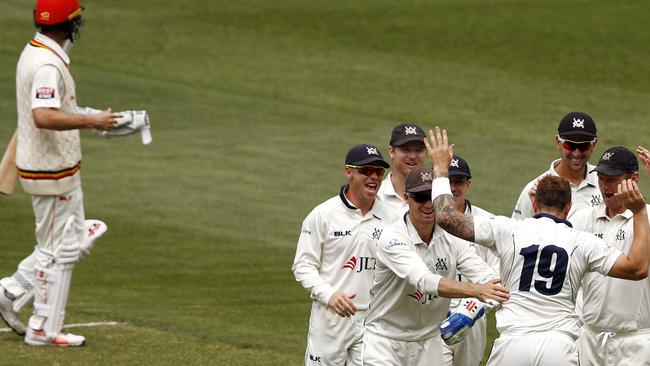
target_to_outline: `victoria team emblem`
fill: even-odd
[[[573,118],[573,128],[585,128],[584,123],[584,119]]]
[[[367,147],[367,151],[368,155],[379,155],[377,149],[374,147]]]

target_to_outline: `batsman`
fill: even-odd
[[[31,195],[35,222],[36,245],[31,255],[22,260],[14,274],[0,280],[0,314],[5,322],[30,345],[39,346],[76,347],[85,344],[84,336],[67,333],[62,330],[68,293],[73,267],[83,253],[87,254],[97,238],[107,229],[101,221],[85,220],[80,172],[82,160],[79,129],[86,128],[112,133],[123,128],[126,112],[113,113],[110,108],[103,110],[78,107],[74,81],[70,72],[71,67],[69,54],[72,46],[79,37],[84,18],[78,0],[37,0],[33,15],[34,22],[38,30],[35,36],[25,47],[18,61],[16,73],[16,88],[18,120],[15,164],[23,190]],[[20,321],[19,310],[34,297],[34,310],[27,327]]]

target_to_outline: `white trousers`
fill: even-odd
[[[487,320],[486,316],[482,316],[474,325],[464,339],[460,342],[452,346],[449,346],[443,341],[442,345],[443,349],[443,365],[448,366],[479,366],[484,354],[486,343]]]
[[[314,365],[325,366],[336,365],[361,366],[361,347],[363,339],[365,318],[367,311],[357,311],[355,315],[350,317],[341,317],[327,306],[317,302],[313,302],[310,318],[305,359],[305,365],[309,366]]]
[[[403,341],[388,338],[366,331],[364,335],[362,358],[363,357],[363,366],[421,366],[442,365],[442,347],[443,341],[439,334],[425,340],[419,341]]]
[[[576,342],[568,335],[562,332],[550,331],[521,336],[513,336],[501,335],[495,342],[487,366],[579,366]]]
[[[32,196],[32,204],[35,220],[36,249],[19,263],[17,270],[12,276],[3,278],[0,283],[5,289],[15,297],[19,297],[26,292],[32,289],[36,283],[35,272],[35,267],[47,268],[51,259],[39,253],[39,247],[52,252],[56,250],[56,246],[60,243],[64,225],[71,215],[75,217],[76,234],[79,241],[83,241],[83,232],[85,216],[83,204],[83,193],[80,186],[64,194],[55,196]]]
[[[579,357],[581,366],[600,366],[598,365],[617,366],[631,365],[638,366],[650,366],[650,329],[645,329],[637,331],[613,333],[614,332],[602,332],[585,325],[578,340]]]

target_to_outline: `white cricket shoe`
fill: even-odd
[[[3,321],[16,333],[21,336],[24,336],[26,333],[26,326],[22,322],[19,317],[18,313],[13,310],[13,301],[6,296],[4,288],[0,286],[0,315]]]
[[[85,345],[85,337],[78,335],[63,332],[54,337],[47,337],[43,330],[35,330],[28,328],[24,341],[28,344],[34,346],[43,346],[66,347],[79,347]]]

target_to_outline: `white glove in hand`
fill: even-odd
[[[124,136],[132,134],[138,131],[140,131],[142,143],[146,145],[150,144],[152,141],[151,131],[150,130],[151,126],[147,112],[143,110],[134,110],[132,111],[128,111],[116,112],[122,116],[117,119],[115,128],[110,131],[106,131],[94,130],[99,135],[108,137],[113,136]]]
[[[469,330],[475,323],[485,312],[484,304],[476,298],[468,298],[462,300],[458,307],[439,325],[441,336],[447,345],[451,345],[456,344],[463,340]]]

